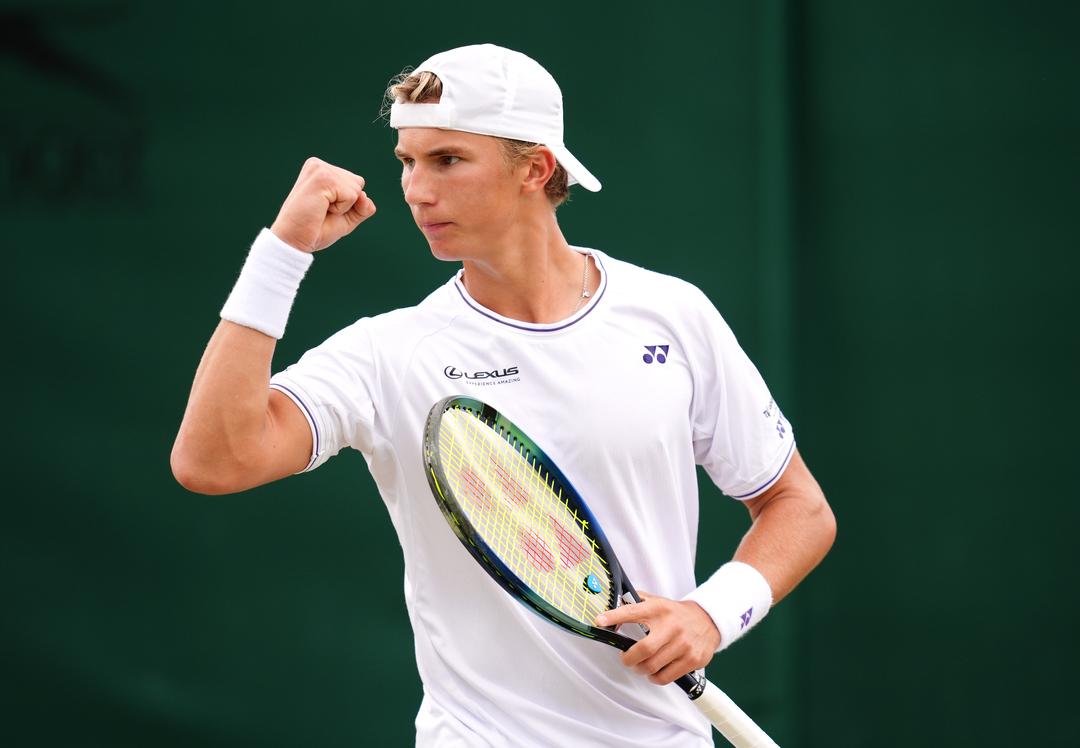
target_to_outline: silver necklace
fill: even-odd
[[[589,265],[589,257],[586,253],[584,256],[584,267],[582,289],[581,295],[574,309],[575,314],[590,296],[591,295],[588,289]]]

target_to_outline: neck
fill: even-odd
[[[542,220],[533,225],[518,226],[522,229],[483,258],[465,260],[463,281],[469,293],[478,303],[507,318],[536,324],[554,323],[571,316],[581,304],[584,262],[590,263],[588,291],[591,295],[599,284],[599,275],[591,259],[570,248],[552,214],[549,220]]]

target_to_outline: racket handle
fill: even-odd
[[[705,681],[705,688],[699,697],[692,701],[726,739],[736,748],[778,748],[777,744],[737,705],[722,691],[711,682]]]

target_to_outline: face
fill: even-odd
[[[513,169],[508,165],[499,142],[494,137],[430,128],[401,128],[395,153],[402,164],[402,186],[406,203],[435,256],[444,260],[481,259],[505,243],[521,207],[522,181],[529,167]]]

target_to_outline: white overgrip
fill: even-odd
[[[737,705],[722,691],[707,680],[704,692],[693,702],[725,738],[736,748],[778,748],[777,744]]]

